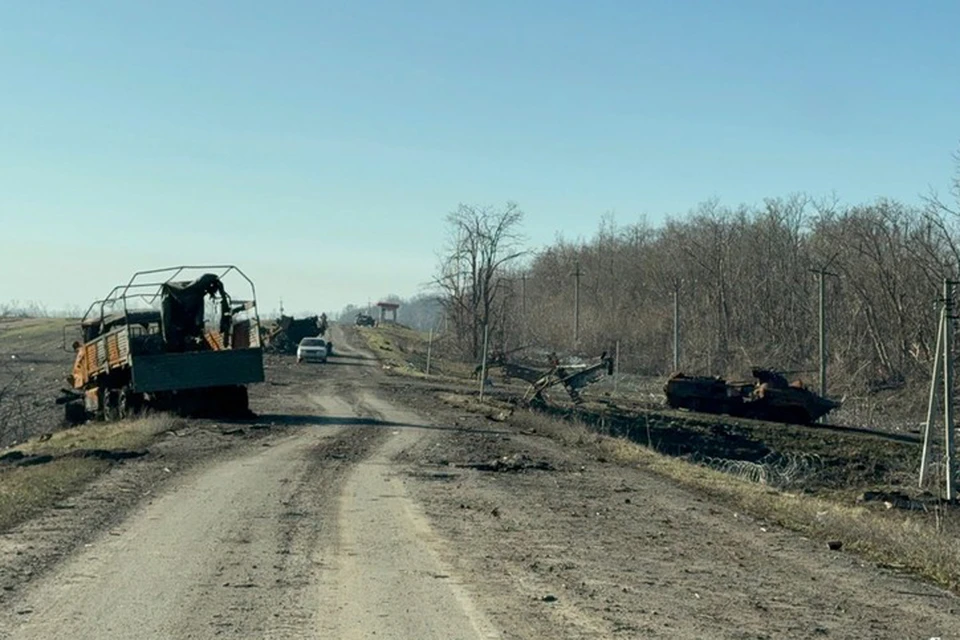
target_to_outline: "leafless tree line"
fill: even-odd
[[[60,309],[50,309],[44,303],[36,301],[20,301],[15,299],[4,302],[0,300],[0,318],[78,318],[82,316],[85,310],[77,305],[66,306]]]
[[[621,344],[621,370],[658,376],[670,372],[673,360],[673,296],[678,295],[680,311],[680,368],[686,372],[742,376],[752,366],[771,366],[814,383],[818,366],[818,269],[837,275],[825,278],[828,337],[828,376],[836,393],[860,393],[926,382],[936,341],[938,302],[944,277],[957,278],[960,261],[960,158],[953,188],[954,205],[932,195],[917,206],[886,199],[851,206],[801,195],[768,199],[758,206],[728,207],[715,200],[700,204],[691,214],[654,225],[643,222],[621,226],[610,215],[603,218],[595,235],[587,241],[559,241],[532,254],[523,266],[519,229],[523,217],[514,204],[502,209],[462,207],[448,218],[452,240],[441,257],[438,283],[447,318],[466,355],[476,356],[483,325],[489,325],[496,349],[531,344],[557,351],[595,355]],[[574,341],[573,320],[577,264],[581,271],[579,344]]]
[[[667,372],[672,363],[673,294],[679,295],[682,368],[690,372],[736,374],[753,365],[773,366],[814,377],[817,369],[818,321],[817,270],[824,269],[839,277],[825,279],[830,377],[866,388],[894,387],[928,375],[937,328],[937,303],[943,277],[957,275],[957,220],[948,210],[934,206],[914,207],[887,200],[847,207],[796,196],[767,200],[762,206],[729,208],[712,201],[701,205],[691,216],[654,227],[642,223],[621,228],[607,218],[591,242],[554,244],[534,257],[528,272],[528,325],[539,342],[592,352],[610,348],[615,340],[623,344],[627,369],[653,374]],[[571,311],[574,283],[569,273],[576,262],[583,270],[581,297],[581,345],[571,345]]]

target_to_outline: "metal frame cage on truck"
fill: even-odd
[[[114,287],[106,297],[91,304],[80,322],[64,329],[64,348],[68,329],[79,330],[80,338],[72,344],[76,354],[69,389],[64,389],[57,403],[64,404],[67,421],[77,423],[93,418],[110,420],[134,415],[145,409],[176,412],[185,415],[235,417],[250,417],[247,385],[265,380],[255,285],[238,267],[231,265],[181,266],[135,272],[127,283]],[[249,299],[233,299],[224,283],[248,286]]]

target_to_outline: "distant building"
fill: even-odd
[[[379,323],[387,322],[396,323],[397,321],[397,311],[400,305],[399,303],[385,302],[378,302],[376,306],[379,308]]]

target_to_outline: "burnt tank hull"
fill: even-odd
[[[789,383],[780,375],[763,370],[754,370],[755,381],[730,381],[714,376],[688,376],[678,372],[669,378],[664,388],[668,406],[679,409],[796,424],[811,424],[838,407],[840,403],[821,396],[805,388],[799,382]]]

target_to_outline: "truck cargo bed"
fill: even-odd
[[[189,352],[131,356],[133,391],[142,393],[234,385],[245,385],[264,381],[263,356],[260,348]]]

